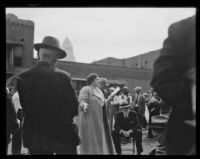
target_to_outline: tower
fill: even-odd
[[[67,55],[68,56],[63,59],[62,60],[75,62],[75,60],[73,48],[72,44],[68,37],[66,37],[63,42],[62,45],[62,49],[66,51]]]

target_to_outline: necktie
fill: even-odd
[[[138,103],[138,101],[139,95],[137,95],[136,102],[137,105]]]
[[[128,113],[126,113],[124,114],[125,118],[128,118]]]

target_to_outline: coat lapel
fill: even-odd
[[[97,97],[101,100],[104,101],[105,99],[103,94],[100,89],[96,88],[97,89],[93,88],[92,90],[92,94]]]

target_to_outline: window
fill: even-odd
[[[22,48],[20,47],[15,47],[14,54],[14,66],[19,67],[23,66],[22,65]]]
[[[22,57],[15,56],[14,59],[14,66],[19,67],[23,66],[22,65]]]
[[[148,61],[146,59],[145,64],[145,68],[147,68]]]

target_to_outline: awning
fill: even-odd
[[[6,43],[7,46],[22,46],[23,48],[23,44],[10,40],[7,40]]]

